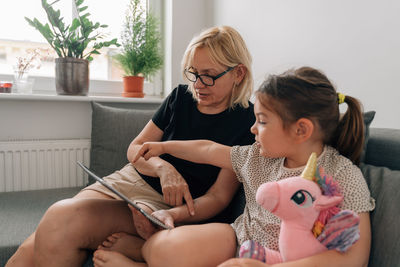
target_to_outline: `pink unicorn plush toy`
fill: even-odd
[[[330,249],[335,249],[342,252],[346,250],[359,239],[359,219],[357,214],[348,210],[340,210],[337,206],[342,200],[337,184],[332,178],[324,175],[323,170],[315,178],[316,170],[316,154],[312,152],[306,167],[301,176],[288,178],[275,182],[269,182],[262,185],[257,190],[256,199],[257,203],[281,219],[281,227],[279,239],[279,252],[263,247],[254,241],[245,241],[242,245],[239,253],[240,257],[254,258],[270,264],[299,259]]]

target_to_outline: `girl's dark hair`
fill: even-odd
[[[348,106],[347,111],[340,117],[338,98],[337,92],[327,77],[321,72],[310,67],[300,67],[302,68],[288,71],[280,75],[271,75],[263,83],[257,91],[256,94],[260,101],[266,108],[273,109],[281,118],[285,128],[301,118],[307,118],[314,122],[320,128],[323,135],[323,142],[334,147],[343,155],[351,159],[355,164],[359,163],[364,141],[364,127],[361,103],[356,99],[347,95],[344,101]]]

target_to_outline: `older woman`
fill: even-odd
[[[188,80],[189,85],[180,85],[174,89],[142,131],[132,142],[126,155],[131,162],[140,144],[150,141],[206,139],[228,145],[246,145],[255,141],[249,129],[254,122],[253,106],[249,101],[252,92],[251,57],[242,38],[236,30],[227,26],[208,29],[192,40],[185,53],[182,63],[184,77]],[[87,249],[96,249],[100,245],[101,253],[106,253],[112,250],[121,252],[133,260],[139,261],[143,260],[140,250],[145,240],[156,231],[153,226],[132,210],[115,195],[97,183],[86,188],[73,198],[57,202],[47,210],[36,231],[21,246],[5,266],[77,266],[85,260]],[[220,212],[228,205],[239,186],[232,171],[222,170],[210,165],[196,164],[178,159],[169,155],[164,155],[147,161],[140,160],[134,164],[128,164],[122,169],[104,178],[119,189],[149,213],[161,209],[169,209],[177,215],[175,223],[184,223],[200,221],[213,217]],[[95,259],[95,265],[106,264],[106,261]],[[122,253],[113,259],[120,260]]]

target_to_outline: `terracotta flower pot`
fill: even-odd
[[[124,89],[123,96],[126,97],[135,97],[142,98],[144,97],[143,88],[144,81],[144,77],[134,76],[124,76],[123,79],[123,83]]]

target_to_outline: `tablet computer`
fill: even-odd
[[[136,209],[141,213],[154,224],[157,226],[159,226],[164,229],[171,229],[171,227],[165,224],[160,220],[150,214],[146,212],[136,204],[120,192],[114,188],[104,180],[95,174],[93,172],[80,162],[76,162],[86,173],[92,177],[101,184],[113,192],[120,197],[120,198],[128,203]]]

